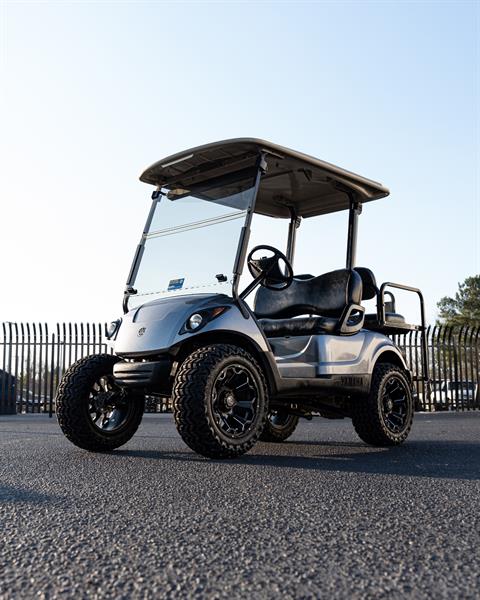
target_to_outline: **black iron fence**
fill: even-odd
[[[63,375],[69,366],[81,358],[96,353],[111,353],[113,348],[105,336],[105,325],[98,323],[62,323],[52,327],[45,323],[17,323],[5,322],[1,324],[0,337],[0,414],[48,413],[52,415],[55,410],[55,393]],[[146,408],[147,412],[163,412],[168,409],[168,403],[162,398],[146,397]]]
[[[428,364],[430,383],[430,393],[427,391],[422,372],[421,349],[421,332],[413,331],[401,336],[393,336],[395,342],[399,345],[414,376],[414,386],[417,400],[418,408],[429,411],[450,410],[467,410],[480,409],[480,327],[467,327],[429,326],[426,331],[428,355]]]
[[[30,413],[45,412],[51,414],[55,411],[54,401],[56,389],[66,369],[78,359],[95,353],[112,352],[112,348],[104,335],[105,325],[97,323],[64,323],[51,327],[43,323],[8,323],[1,324],[0,337],[0,414]],[[414,375],[414,383],[418,409],[427,411],[480,409],[480,327],[453,328],[442,326],[432,326],[427,329],[429,372],[432,392],[428,393],[422,378],[421,343],[420,332],[411,332],[406,335],[395,336],[395,341],[401,348]],[[147,397],[148,412],[163,412],[169,409],[168,402],[163,398]]]

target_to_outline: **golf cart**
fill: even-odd
[[[351,418],[357,434],[367,443],[381,446],[398,445],[408,437],[413,417],[412,378],[401,352],[390,336],[414,330],[422,331],[423,375],[427,379],[424,307],[420,290],[387,282],[378,287],[372,270],[355,265],[358,217],[364,204],[390,194],[382,185],[307,155],[258,139],[234,139],[197,147],[156,162],[141,175],[141,181],[155,186],[148,218],[130,270],[124,296],[124,316],[111,324],[107,334],[114,344],[114,354],[93,355],[76,362],[64,376],[56,397],[58,420],[65,435],[76,445],[92,451],[109,451],[129,441],[142,419],[145,396],[172,398],[175,424],[185,443],[196,452],[211,458],[233,458],[247,452],[257,440],[286,441],[302,417]],[[295,242],[302,221],[338,211],[349,211],[345,267],[322,274],[297,274],[294,268]],[[257,215],[284,221],[288,242],[284,251],[268,245],[249,247],[250,225]],[[386,287],[414,291],[420,299],[421,325],[409,325],[395,309],[395,299]],[[377,311],[366,315],[362,301],[376,299]],[[245,264],[251,277],[247,285],[241,280]]]

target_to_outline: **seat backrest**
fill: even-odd
[[[376,297],[378,289],[377,286],[376,279],[373,273],[370,269],[363,267],[355,267],[354,269],[360,276],[362,280],[362,300],[368,300]]]
[[[308,279],[294,279],[292,283],[287,289],[279,291],[273,291],[261,286],[256,294],[254,312],[258,318],[289,318],[302,315],[311,314],[334,317],[340,317],[348,304],[359,304],[362,296],[362,281],[360,276],[356,271],[341,269]]]

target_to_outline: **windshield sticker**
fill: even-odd
[[[185,280],[184,278],[181,278],[177,279],[171,279],[168,285],[168,291],[173,291],[178,290],[183,288],[183,285]]]

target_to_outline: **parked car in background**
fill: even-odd
[[[163,413],[172,412],[172,404],[171,399],[163,397],[157,396],[149,396],[151,395],[145,397],[145,412],[154,413]]]
[[[432,403],[436,411],[447,410],[457,410],[474,402],[477,395],[477,386],[474,382],[466,380],[461,381],[449,380],[442,380],[433,382],[432,391]]]
[[[17,394],[16,404],[17,414],[35,413],[46,412],[49,410],[49,400],[43,395],[39,395],[37,394],[33,395],[32,390],[28,390],[24,388]]]

